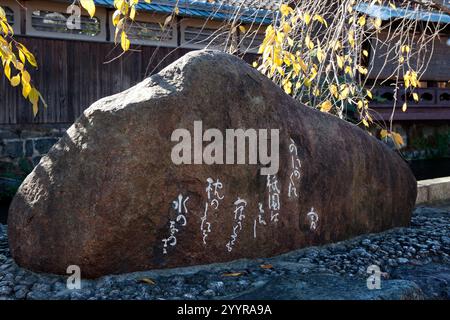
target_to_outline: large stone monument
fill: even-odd
[[[100,100],[88,108],[24,181],[14,199],[9,212],[9,235],[12,254],[18,264],[34,271],[65,273],[69,265],[80,265],[82,276],[94,277],[106,274],[219,262],[242,258],[268,257],[302,247],[336,241],[362,234],[408,225],[416,196],[416,182],[406,163],[385,145],[354,125],[302,105],[287,95],[268,79],[236,57],[213,51],[196,51],[188,54],[162,71],[126,91]]]

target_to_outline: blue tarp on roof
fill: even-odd
[[[430,21],[430,22],[443,23],[445,24],[450,23],[450,16],[442,13],[427,11],[421,11],[411,10],[400,8],[396,8],[396,9],[389,7],[372,4],[364,3],[359,3],[355,8],[356,11],[362,12],[376,18],[380,18],[382,20],[388,20],[398,18],[404,18],[413,20]]]
[[[169,0],[165,1],[159,0],[154,0],[149,4],[141,1],[137,6],[138,11],[139,10],[164,14],[171,14],[176,6],[178,6],[180,16],[193,17],[206,19],[225,20],[231,19],[238,11],[239,20],[244,23],[270,24],[274,16],[275,12],[266,9],[252,8],[244,8],[221,3],[212,3],[193,0]],[[114,0],[94,0],[96,5],[108,7],[113,7]]]

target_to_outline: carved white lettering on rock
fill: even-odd
[[[280,193],[281,193],[277,176],[275,176],[267,175],[267,183],[266,185],[268,189],[268,205],[270,212],[270,221],[275,223],[278,222],[279,218],[279,213],[281,208]]]
[[[294,141],[291,138],[291,144],[289,145],[289,149],[291,157],[291,164],[290,162],[291,168],[291,172],[289,177],[288,196],[289,198],[293,197],[298,198],[298,193],[299,183],[301,175],[301,162],[298,155],[298,149]]]
[[[260,203],[262,202],[258,203],[258,215],[256,219],[254,219],[254,237],[255,239],[257,234],[256,232],[256,228],[258,224],[261,225],[267,225],[266,220],[265,222],[263,203]]]
[[[179,232],[179,227],[185,227],[187,224],[187,220],[186,216],[188,212],[186,204],[190,197],[183,197],[183,195],[179,194],[176,200],[172,201],[172,206],[176,214],[175,220],[169,220],[169,236],[162,240],[163,244],[163,254],[167,254],[168,252],[167,250],[169,246],[173,247],[176,246],[177,242],[176,234]]]
[[[224,187],[222,183],[218,178],[215,182],[212,178],[208,178],[207,181],[206,194],[207,192],[207,200],[205,203],[205,207],[203,216],[201,218],[201,224],[200,229],[202,234],[203,244],[206,244],[206,240],[208,236],[211,231],[211,224],[208,220],[208,211],[210,207],[215,211],[219,209],[220,200],[223,200],[224,196],[220,194],[220,190]]]
[[[317,213],[315,212],[314,208],[311,208],[310,212],[307,213],[307,218],[310,224],[310,229],[311,231],[315,231],[317,229],[318,225],[319,217]]]
[[[228,252],[231,252],[234,246],[238,236],[238,234],[242,229],[243,220],[245,219],[244,210],[247,205],[246,201],[238,197],[236,201],[234,203],[235,208],[234,213],[234,219],[233,228],[231,236],[231,240],[226,244],[226,248],[228,249]]]

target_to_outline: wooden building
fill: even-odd
[[[87,12],[71,5],[73,1],[66,0],[52,1],[0,0],[0,6],[5,9],[8,20],[15,32],[15,38],[35,54],[39,68],[30,72],[34,83],[46,101],[48,108],[40,108],[38,115],[34,118],[30,103],[22,97],[20,89],[11,87],[6,77],[0,77],[0,175],[13,165],[17,167],[18,162],[36,164],[40,158],[86,108],[99,99],[125,90],[179,58],[189,51],[206,47],[220,49],[237,44],[228,35],[230,26],[225,22],[236,10],[236,6],[254,0],[229,0],[229,4],[217,6],[205,0],[180,0],[153,0],[151,4],[141,3],[134,23],[127,32],[132,44],[130,51],[123,55],[120,46],[114,44],[114,28],[110,22],[114,11],[113,0],[95,0],[97,8],[94,18],[90,18]],[[264,37],[264,30],[258,26],[272,22],[269,16],[273,13],[273,1],[266,0],[268,9],[255,10],[246,6],[241,9],[241,23],[252,32],[252,37],[243,41],[234,49],[238,52],[247,52],[244,58],[253,61],[259,46]],[[165,24],[167,17],[173,12],[176,2],[180,12],[170,23]],[[69,27],[72,16],[81,14],[81,18],[75,28]],[[234,35],[239,38],[239,28]]]
[[[91,103],[103,97],[125,90],[190,51],[207,46],[220,49],[231,46],[238,52],[247,52],[246,59],[253,61],[260,43],[264,37],[264,26],[272,21],[279,3],[274,0],[230,0],[220,1],[221,5],[212,4],[205,0],[152,0],[151,5],[141,2],[135,24],[128,31],[132,44],[132,49],[124,55],[114,43],[114,28],[110,22],[114,11],[113,0],[95,0],[97,7],[95,17],[91,19],[85,11],[80,11],[81,17],[76,28],[69,28],[70,18],[76,12],[71,0],[19,0],[0,0],[0,4],[6,11],[8,20],[14,29],[16,39],[21,42],[36,55],[39,69],[31,72],[32,79],[48,104],[48,109],[41,108],[37,116],[33,117],[31,105],[22,97],[19,89],[12,88],[5,77],[0,77],[0,161],[11,161],[24,158],[35,164],[62,133]],[[449,31],[436,42],[430,65],[421,83],[421,100],[417,103],[411,102],[407,113],[395,112],[394,119],[404,131],[424,123],[428,126],[448,127],[450,140],[450,87],[448,81],[450,77]],[[372,107],[382,120],[388,120],[392,110],[393,92],[389,86],[379,86],[373,93],[381,99],[373,101]],[[230,39],[229,26],[225,22],[235,11],[240,8],[240,18],[247,30],[251,30],[252,36],[239,43],[239,28]],[[173,12],[176,2],[180,12],[171,23],[165,25],[166,19]],[[371,62],[374,66],[374,70],[379,69],[377,57],[373,56]],[[260,9],[256,10],[251,5],[257,2]],[[398,97],[400,102],[405,97]],[[384,16],[384,20],[391,18]]]
[[[375,117],[387,121],[391,118],[394,100],[397,101],[398,109],[394,114],[393,119],[399,121],[442,120],[450,120],[450,16],[443,14],[425,11],[415,11],[403,9],[394,10],[390,8],[374,5],[370,6],[364,5],[360,11],[376,18],[380,18],[384,21],[394,20],[400,17],[419,20],[418,27],[415,31],[416,35],[411,34],[411,40],[419,33],[431,32],[426,29],[426,23],[439,26],[442,31],[433,43],[429,43],[421,52],[421,56],[411,56],[410,65],[414,68],[418,68],[422,63],[428,65],[425,71],[421,76],[419,87],[416,91],[420,98],[416,103],[411,94],[405,93],[401,88],[395,96],[390,77],[396,72],[394,63],[385,64],[386,60],[392,59],[392,53],[388,53],[388,48],[383,44],[387,37],[384,31],[377,38],[372,40],[371,47],[376,48],[376,54],[370,54],[370,71],[368,75],[369,81],[377,79],[377,85],[373,93],[376,98],[370,105],[376,113]],[[401,112],[402,105],[405,101],[409,107],[408,112]]]
[[[372,39],[370,47],[376,47],[376,53],[370,50],[368,83],[375,86],[372,92],[374,97],[369,106],[374,119],[389,126],[390,121],[393,120],[393,130],[401,134],[405,143],[401,151],[404,157],[409,160],[418,160],[450,157],[450,15],[427,11],[415,11],[403,9],[395,9],[374,5],[370,6],[366,5],[359,10],[375,18],[380,18],[385,22],[391,20],[394,24],[397,18],[418,19],[417,29],[408,36],[412,39],[422,33],[429,32],[426,27],[427,23],[441,31],[433,43],[428,43],[421,51],[421,56],[417,55],[411,58],[410,64],[414,69],[421,65],[421,60],[428,65],[421,77],[418,88],[414,90],[419,96],[419,100],[415,101],[411,92],[402,88],[402,81],[399,82],[400,88],[396,93],[393,86],[395,81],[391,78],[394,70],[394,64],[385,64],[385,59],[391,59],[391,55],[383,44],[386,38],[386,33],[381,33],[376,39]],[[406,112],[401,111],[405,101],[408,107]]]
[[[180,6],[180,13],[175,22],[163,27],[165,20],[173,10],[175,1],[152,1],[152,5],[144,5],[138,13],[136,21],[127,32],[132,42],[132,50],[121,57],[121,49],[114,44],[114,28],[111,23],[111,16],[114,12],[113,0],[96,0],[97,6],[95,17],[91,19],[83,9],[79,29],[68,29],[67,20],[74,11],[68,8],[73,1],[21,1],[23,8],[14,0],[0,0],[0,5],[5,8],[8,18],[14,29],[16,39],[24,44],[36,55],[39,69],[32,73],[32,79],[50,107],[40,110],[38,115],[34,119],[29,103],[21,97],[20,90],[11,87],[3,76],[0,80],[0,125],[59,124],[70,124],[92,103],[101,98],[124,90],[182,56],[188,51],[202,48],[206,46],[221,49],[226,45],[231,45],[223,20],[227,19],[230,9],[220,9],[213,15],[214,9],[208,2],[195,5]],[[259,30],[248,46],[252,46],[250,52],[256,52],[263,37],[263,30]],[[259,22],[263,21],[268,12],[260,12]],[[205,23],[205,18],[211,16],[215,19]],[[248,20],[254,19],[253,15]]]

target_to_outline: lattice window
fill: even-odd
[[[12,26],[14,25],[15,21],[15,15],[13,9],[12,9],[9,7],[2,7],[4,10],[6,14],[7,22]]]
[[[106,19],[107,17],[105,8],[98,7],[94,18],[90,18],[87,12],[79,6],[68,3],[64,3],[45,1],[28,1],[26,9],[26,33],[31,36],[42,37],[68,39],[75,39],[93,41],[106,41]]]
[[[199,24],[195,25],[191,25],[187,23],[182,28],[182,46],[186,47],[199,48],[205,48],[205,47],[224,50],[225,48],[230,46],[232,42],[230,35],[229,29],[225,27],[219,25],[205,24],[207,25]]]
[[[40,10],[34,10],[31,15],[31,25],[35,30],[39,31],[60,33],[67,34],[81,35],[94,37],[101,33],[101,25],[100,21],[97,17],[92,18],[85,16],[79,16],[79,28],[70,28],[67,22],[70,15],[66,13],[56,11]]]
[[[127,31],[128,36],[132,42],[156,42],[160,41],[162,42],[166,41],[170,42],[174,40],[174,33],[173,28],[169,26],[164,28],[162,24],[155,22],[142,22],[136,21],[131,25]]]

